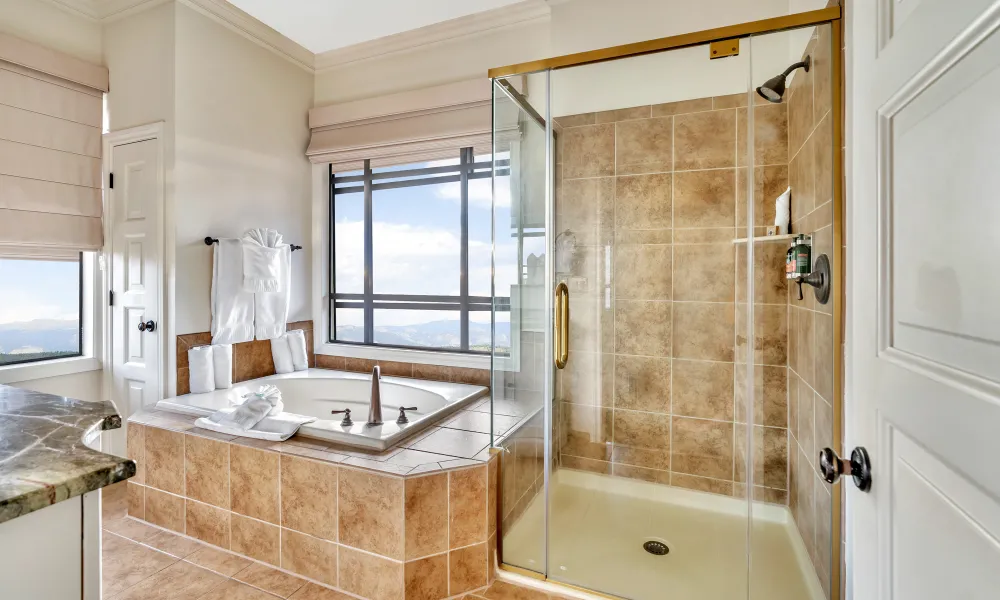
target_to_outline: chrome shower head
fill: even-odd
[[[811,60],[810,56],[806,56],[804,60],[796,63],[790,66],[781,74],[771,78],[762,85],[756,88],[757,93],[766,100],[773,103],[781,103],[785,89],[788,75],[798,68],[803,68],[807,73],[811,65]]]

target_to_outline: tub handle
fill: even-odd
[[[419,407],[399,407],[400,414],[397,420],[397,424],[405,424],[409,423],[409,419],[407,418],[406,411],[416,411]]]
[[[335,410],[331,411],[331,414],[343,414],[345,415],[343,419],[340,424],[344,427],[350,427],[354,424],[351,418],[351,409],[344,409],[342,410]]]

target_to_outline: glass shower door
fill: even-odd
[[[552,371],[551,334],[552,283],[547,273],[550,204],[548,193],[547,133],[543,116],[547,74],[494,80],[493,97],[494,122],[493,143],[494,175],[494,330],[492,392],[492,422],[494,446],[502,450],[500,478],[500,535],[498,539],[502,560],[506,565],[545,575],[545,406],[551,397]]]

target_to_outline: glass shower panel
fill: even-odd
[[[556,464],[549,485],[548,578],[614,596],[642,600],[692,598],[742,599],[747,597],[747,502],[738,478],[747,457],[736,450],[736,250],[740,148],[748,144],[744,132],[750,62],[747,47],[738,56],[711,61],[708,45],[553,71],[551,103],[557,137],[555,161],[555,278],[569,287],[570,349],[567,367],[557,372],[553,411],[557,428]]]
[[[743,437],[737,443],[752,459],[753,468],[742,475],[743,483],[752,489],[751,570],[751,598],[830,598],[833,551],[833,492],[840,492],[819,478],[818,450],[833,445],[835,344],[832,295],[840,293],[838,274],[826,279],[835,283],[826,303],[809,284],[800,287],[794,277],[819,271],[834,250],[834,166],[833,128],[832,25],[814,27],[752,37],[752,83],[763,90],[753,93],[752,136],[743,171],[743,195],[753,199],[741,206],[741,237],[752,237],[752,243],[737,245],[751,276],[741,274],[752,297],[745,293],[738,301],[750,305],[751,317],[741,324],[744,339],[754,339],[753,349],[745,348],[746,364],[753,364],[745,393],[738,402],[737,412]],[[786,79],[783,93],[774,82],[787,68],[798,65]],[[790,251],[793,261],[790,276],[785,273]]]
[[[500,492],[500,549],[503,563],[545,575],[545,526],[544,493],[545,403],[550,396],[552,356],[546,349],[546,335],[551,336],[550,296],[553,286],[546,276],[546,255],[549,242],[547,188],[546,130],[544,120],[547,74],[494,80],[493,94],[494,125],[493,146],[494,295],[493,318],[492,431],[494,446],[502,449]]]

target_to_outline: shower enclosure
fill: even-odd
[[[499,552],[502,569],[624,599],[815,600],[839,597],[840,488],[821,480],[817,456],[824,446],[840,451],[841,157],[839,7],[804,14],[494,70],[494,298],[511,298],[494,306],[492,409],[494,445],[502,451]]]

